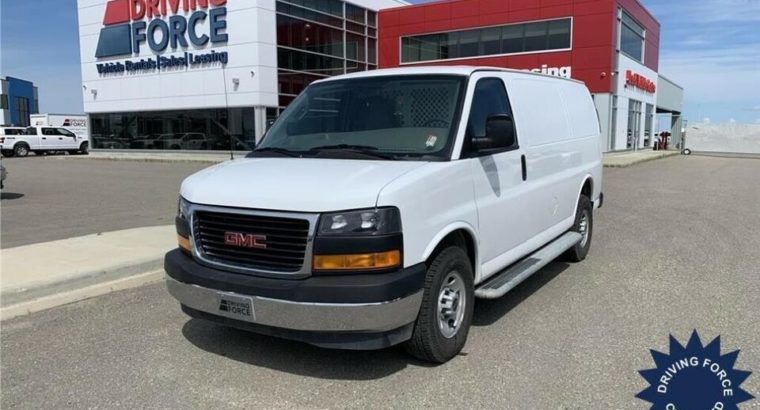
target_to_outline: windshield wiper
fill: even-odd
[[[251,156],[258,152],[272,152],[292,157],[296,157],[300,156],[298,153],[284,148],[274,147],[265,147],[263,148],[259,148],[254,150],[248,155]]]
[[[385,154],[378,152],[379,148],[373,146],[363,145],[341,144],[335,145],[328,145],[315,147],[308,150],[311,152],[316,152],[328,150],[341,150],[359,153],[365,155],[372,156],[377,158],[393,160],[395,157],[391,155]]]

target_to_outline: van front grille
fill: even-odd
[[[211,263],[249,270],[259,270],[288,273],[299,272],[303,267],[309,240],[309,221],[304,219],[204,211],[199,210],[194,213],[194,238],[202,257]]]

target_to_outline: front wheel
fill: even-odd
[[[84,155],[88,155],[89,153],[89,143],[87,142],[83,142],[80,147],[79,152],[80,154]]]
[[[26,157],[29,153],[29,148],[26,144],[22,143],[18,143],[14,148],[13,152],[15,157]]]
[[[438,253],[429,266],[426,274],[422,304],[413,331],[411,339],[405,343],[406,350],[412,355],[422,360],[435,363],[444,363],[457,355],[465,345],[472,319],[474,309],[474,291],[472,267],[465,251],[458,246],[451,246]]]
[[[593,204],[587,196],[581,195],[578,202],[576,213],[575,222],[570,231],[581,233],[581,240],[575,245],[567,251],[565,255],[567,259],[573,262],[580,262],[585,258],[590,248],[593,228]]]

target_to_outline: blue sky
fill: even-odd
[[[757,30],[760,19],[760,0],[642,0],[643,4],[656,16],[662,25],[660,59],[660,72],[686,88],[685,115],[692,121],[706,117],[715,122],[734,121],[749,123],[760,123],[760,35]],[[81,85],[76,0],[0,0],[0,75],[19,77],[33,81],[39,86],[41,112],[82,113]]]

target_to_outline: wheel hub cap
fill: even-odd
[[[456,335],[461,325],[464,316],[466,301],[464,283],[460,274],[456,271],[452,271],[444,279],[438,298],[438,322],[439,328],[443,336],[450,339]]]

